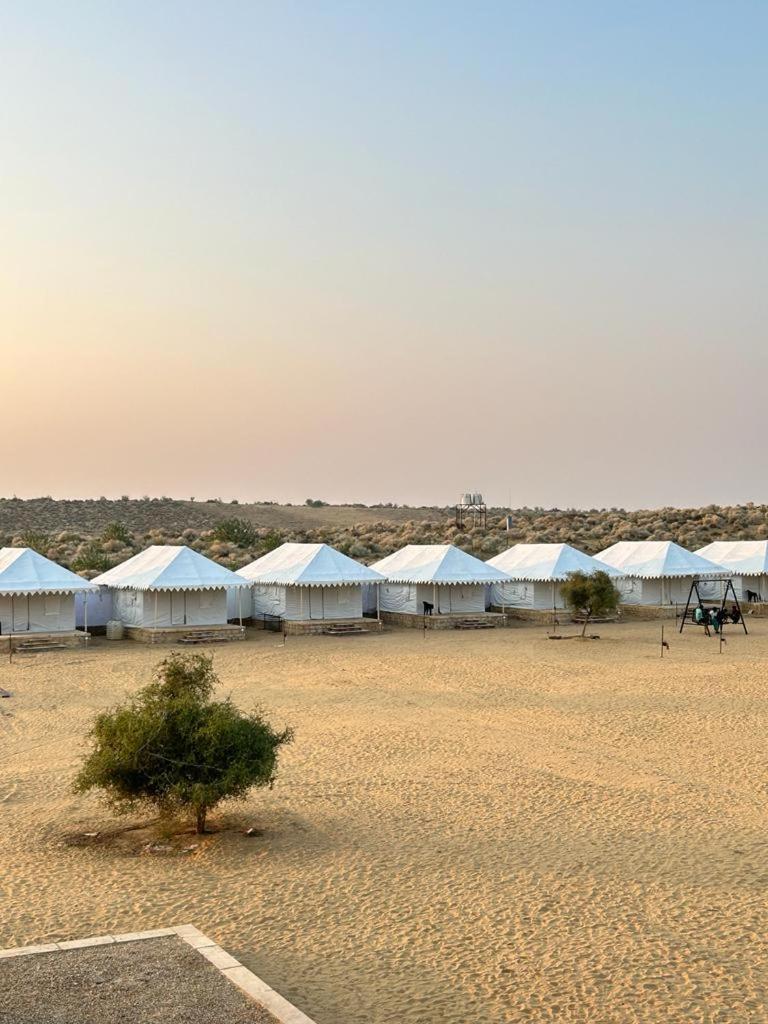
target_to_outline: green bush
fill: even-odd
[[[33,530],[27,530],[18,535],[18,539],[20,547],[30,548],[38,552],[44,554],[53,544],[53,539],[50,534],[44,532]]]
[[[578,571],[569,573],[567,578],[561,585],[561,594],[566,603],[574,612],[584,614],[585,618],[582,633],[584,637],[589,619],[613,613],[618,607],[620,596],[609,575],[604,570],[589,574]]]
[[[231,517],[220,520],[213,529],[214,540],[235,544],[242,547],[252,547],[258,542],[258,535],[254,526],[247,520],[236,517]]]
[[[97,715],[89,735],[91,747],[74,782],[74,791],[82,793],[97,789],[117,813],[127,813],[142,805],[154,807],[163,817],[180,813],[193,815],[198,833],[204,833],[208,812],[227,799],[243,799],[253,787],[272,786],[276,777],[278,748],[292,740],[292,729],[275,731],[257,710],[245,715],[227,698],[218,702],[211,697],[218,682],[211,657],[199,654],[173,654],[156,666],[155,680],[122,705]]]
[[[102,532],[101,537],[102,541],[119,541],[126,545],[130,545],[133,539],[131,532],[125,524],[119,521],[115,521],[108,524]]]
[[[105,572],[112,567],[114,563],[103,550],[97,541],[92,541],[82,547],[70,564],[74,572]]]

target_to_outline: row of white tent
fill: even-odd
[[[68,631],[117,619],[127,626],[157,628],[219,625],[235,619],[274,617],[301,621],[317,619],[354,619],[373,611],[421,614],[426,603],[437,614],[479,613],[491,608],[563,608],[560,585],[572,571],[609,573],[627,604],[661,605],[685,602],[694,578],[711,583],[711,597],[717,597],[724,578],[731,578],[740,598],[748,591],[768,597],[768,541],[716,542],[694,553],[671,542],[619,542],[592,557],[566,544],[518,544],[485,562],[451,545],[410,545],[367,567],[325,544],[285,544],[234,573],[186,546],[152,546],[89,582],[28,548],[0,548],[0,633]]]

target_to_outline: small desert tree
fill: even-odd
[[[129,812],[142,805],[152,805],[163,817],[181,812],[194,815],[198,834],[205,831],[207,813],[225,799],[244,798],[252,787],[271,786],[275,779],[279,747],[292,740],[292,730],[275,731],[259,712],[243,713],[229,699],[213,700],[212,695],[217,681],[210,656],[173,654],[156,666],[155,680],[122,705],[97,715],[89,735],[91,747],[73,784],[77,793],[100,789],[108,802],[117,812]]]
[[[221,541],[232,543],[244,547],[250,547],[255,545],[257,541],[257,531],[249,521],[236,517],[230,517],[221,520],[215,525],[213,533],[215,539]]]
[[[561,585],[561,594],[566,603],[573,611],[584,615],[584,622],[582,636],[586,634],[587,625],[590,619],[612,613],[617,609],[620,596],[607,573],[601,570],[590,574],[579,571],[569,573],[567,578]]]

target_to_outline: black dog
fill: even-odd
[[[431,616],[433,612],[434,605],[430,602],[424,601],[423,604],[423,614]]]
[[[752,603],[761,602],[761,596],[759,593],[746,589],[747,602]]]

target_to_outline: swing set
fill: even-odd
[[[726,584],[722,589],[722,595],[718,611],[723,612],[730,593],[734,605],[738,612],[739,617],[738,621],[742,626],[746,636],[748,632],[740,604],[733,585],[731,577],[720,577],[701,579],[694,577],[692,581],[679,629],[681,634],[686,624],[690,624],[689,613],[694,595],[697,603],[692,607],[705,607],[705,600],[713,600],[703,598],[699,590],[699,585],[703,583],[710,584],[715,583]]]

